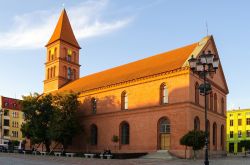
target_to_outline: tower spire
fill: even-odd
[[[46,47],[51,44],[59,40],[67,43],[78,48],[80,48],[80,47],[76,39],[74,34],[66,12],[65,8],[64,8],[61,13],[60,17],[58,21],[55,29],[50,39],[46,45]]]

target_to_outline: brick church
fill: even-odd
[[[56,26],[55,30],[46,46],[47,52],[45,68],[44,93],[72,91],[79,93],[79,97],[80,105],[78,115],[84,127],[85,133],[74,139],[71,150],[85,152],[87,148],[90,152],[100,152],[107,148],[111,149],[114,152],[127,153],[154,152],[158,150],[167,150],[174,155],[183,157],[185,152],[185,147],[181,145],[179,141],[182,136],[190,130],[197,129],[204,130],[204,97],[199,95],[198,86],[203,82],[198,76],[192,73],[189,67],[188,60],[191,56],[197,57],[204,51],[210,51],[219,58],[215,43],[212,36],[208,36],[195,43],[162,53],[143,59],[83,77],[80,78],[79,50],[81,49],[75,37],[65,10],[63,10]],[[228,89],[221,64],[215,75],[208,78],[212,86],[212,92],[208,98],[209,105],[208,108],[209,146],[210,154],[225,153],[225,147],[226,107]],[[111,140],[114,135],[119,137],[119,141],[115,143]],[[190,148],[187,154],[191,154]]]

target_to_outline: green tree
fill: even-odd
[[[30,139],[32,144],[44,143],[46,150],[48,153],[50,150],[51,139],[49,135],[49,130],[52,118],[51,119],[53,112],[52,99],[52,95],[50,94],[42,96],[39,96],[36,92],[35,94],[31,94],[28,96],[23,96],[23,100],[21,102],[22,110],[24,113],[26,122],[22,125],[21,130],[24,136]]]
[[[112,140],[113,143],[115,143],[115,151],[116,149],[116,145],[119,141],[119,137],[117,135],[113,135],[111,140]],[[118,148],[119,148],[119,147],[118,146]]]
[[[205,145],[205,133],[204,131],[200,131],[192,130],[194,131],[190,131],[186,134],[180,139],[180,143],[181,145],[185,145],[187,149],[187,146],[192,147],[194,154],[194,160],[196,157],[196,151],[202,149]],[[185,152],[185,158],[186,156],[186,150]]]
[[[244,147],[245,153],[245,157],[248,149],[249,151],[250,149],[250,140],[241,140],[240,142],[240,146],[243,147]]]
[[[63,147],[63,150],[67,149],[68,145],[72,144],[72,140],[75,136],[76,135],[82,131],[80,124],[77,118],[77,111],[79,104],[78,99],[77,101],[78,96],[77,94],[71,93],[61,93],[53,96],[53,104],[54,108],[53,119],[51,123],[50,132],[50,136],[52,140],[61,143]]]

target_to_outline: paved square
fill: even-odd
[[[46,156],[40,156],[16,154],[0,153],[0,165],[84,165],[138,165],[191,165],[201,165],[203,164],[203,160],[181,160],[183,159],[174,160],[168,161],[170,160],[163,160],[143,159],[135,159],[117,160],[113,159],[111,160],[93,159],[77,158],[79,157],[69,158],[64,157]],[[238,157],[229,157],[214,159],[210,160],[210,165],[250,165],[250,157],[245,158],[240,156]]]

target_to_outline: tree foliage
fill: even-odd
[[[247,150],[250,150],[250,140],[241,140],[239,145],[242,147],[244,147],[245,153],[245,157],[246,155]]]
[[[50,145],[52,140],[60,142],[63,146],[67,146],[71,141],[73,137],[80,130],[80,126],[78,122],[76,116],[76,112],[78,107],[77,94],[58,94],[54,95],[50,94],[40,96],[36,93],[28,96],[23,96],[23,100],[21,101],[22,109],[24,113],[26,122],[22,125],[21,130],[24,136],[30,139],[32,144],[37,144],[41,143],[45,144],[47,153],[50,151]]]
[[[68,145],[72,143],[72,138],[81,131],[80,123],[77,119],[76,113],[78,108],[79,103],[77,99],[77,95],[72,93],[68,94],[56,94],[53,98],[53,106],[55,107],[53,115],[53,120],[51,124],[50,131],[50,135],[53,140],[58,142],[62,144],[64,149],[65,149],[69,146]]]
[[[190,131],[186,134],[180,139],[180,144],[183,145],[187,146],[192,147],[192,148],[194,152],[194,158],[195,156],[195,151],[198,150],[202,149],[205,145],[205,132],[203,131],[192,130],[194,131]]]

